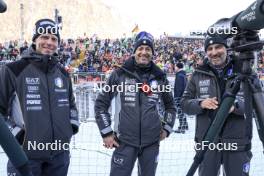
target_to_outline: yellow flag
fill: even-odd
[[[132,33],[136,33],[140,31],[139,30],[138,24],[133,28]]]

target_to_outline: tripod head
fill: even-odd
[[[232,42],[228,51],[243,52],[255,51],[259,51],[262,50],[264,43],[264,41],[261,41],[259,38],[258,31],[256,30],[246,30],[236,35],[231,39],[232,41]]]
[[[252,66],[254,62],[255,58],[257,60],[256,54],[254,53],[258,52],[263,49],[264,42],[259,39],[258,31],[256,30],[245,30],[230,38],[230,48],[227,49],[227,51],[232,53],[232,58],[234,62],[234,72],[249,75],[252,73]]]

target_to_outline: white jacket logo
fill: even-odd
[[[206,80],[200,80],[199,83],[199,87],[205,87],[210,86],[210,80],[208,79]]]
[[[63,86],[63,82],[61,78],[59,77],[55,79],[55,85],[60,88],[64,87]]]
[[[34,78],[26,77],[26,84],[31,85],[36,85],[40,84],[40,79],[38,78]]]
[[[151,87],[154,89],[157,89],[158,87],[158,82],[156,80],[152,80],[154,81],[151,81],[150,86]]]

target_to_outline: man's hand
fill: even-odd
[[[214,110],[218,108],[218,102],[216,97],[212,97],[214,98],[207,98],[201,102],[200,106],[204,109],[213,109]]]
[[[119,147],[119,145],[115,139],[115,137],[112,133],[112,135],[110,135],[106,137],[103,138],[103,143],[105,144],[103,144],[106,148],[110,149],[108,148],[112,149],[114,147]]]
[[[160,141],[164,140],[167,136],[167,131],[163,129],[162,128],[160,135]]]

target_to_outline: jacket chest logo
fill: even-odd
[[[208,80],[200,80],[199,83],[199,87],[209,87],[210,83],[210,79],[206,79]]]
[[[199,82],[199,86],[201,97],[199,98],[208,98],[209,96],[208,92],[209,93],[210,80],[208,79],[206,80],[200,80]]]
[[[55,78],[55,84],[58,88],[62,88],[63,86],[63,81],[60,77],[56,77],[58,78]]]
[[[40,83],[40,78],[34,78],[26,77],[25,80],[26,84],[29,85],[39,85]]]
[[[158,87],[158,82],[155,80],[154,80],[150,82],[150,87],[153,89],[157,89]]]
[[[126,78],[125,80],[125,84],[130,84],[135,85],[136,84],[136,80],[134,79]]]

